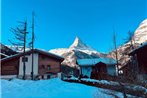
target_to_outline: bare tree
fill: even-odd
[[[13,41],[11,40],[8,41],[13,45],[18,46],[22,46],[23,50],[23,59],[22,57],[23,65],[23,79],[27,78],[26,77],[25,75],[26,71],[26,67],[25,63],[26,59],[25,54],[26,50],[25,52],[26,48],[26,42],[27,44],[26,40],[28,32],[27,31],[27,21],[23,22],[18,22],[22,25],[20,25],[15,28],[11,28],[12,33],[13,31],[14,37]]]
[[[134,36],[134,32],[129,31],[128,33],[128,37],[125,39],[125,43],[131,42],[130,43],[130,47],[132,51],[134,48],[135,41]]]

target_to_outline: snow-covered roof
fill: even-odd
[[[129,53],[129,55],[132,55],[133,54],[140,49],[146,47],[147,46],[147,42],[144,43],[140,46]]]
[[[4,55],[3,56],[7,57],[9,56],[3,53],[0,53],[0,55]]]
[[[48,55],[48,53],[52,55],[56,56],[60,58],[65,58],[63,56],[55,54],[55,53],[50,52],[43,49],[34,49],[39,51],[42,52],[47,53]]]
[[[115,65],[116,64],[116,60],[115,60],[111,58],[94,58],[90,59],[79,59],[77,60],[77,64],[81,66],[92,66],[96,65],[96,64],[101,62],[106,64],[109,65]]]
[[[44,50],[36,49],[34,49],[34,53],[38,53],[46,55],[60,60],[63,61],[65,59],[63,57],[49,52]],[[0,60],[3,61],[8,60],[14,58],[19,57],[23,55],[23,53],[17,53],[19,54],[12,55],[2,59]],[[28,54],[32,53],[32,50],[28,50],[27,49],[26,54]]]

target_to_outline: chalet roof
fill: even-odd
[[[0,53],[0,55],[7,57],[9,56],[3,53]]]
[[[92,66],[97,65],[95,64],[102,62],[100,63],[104,63],[108,65],[116,65],[116,60],[115,60],[111,58],[95,58],[91,59],[79,59],[77,60],[77,64],[80,66]]]
[[[63,61],[65,59],[61,56],[59,56],[55,54],[42,50],[38,49],[34,49],[34,53],[37,53],[45,55],[58,60]],[[19,53],[11,56],[9,56],[5,58],[1,59],[1,61],[5,61],[15,58],[19,57],[24,55],[24,54],[24,53]],[[32,53],[32,49],[27,51],[26,50],[26,54],[25,52],[26,56],[27,54],[31,54]]]
[[[146,42],[140,46],[129,53],[129,55],[132,55],[141,49],[145,48],[146,46],[147,48],[147,42]]]

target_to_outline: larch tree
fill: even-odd
[[[19,22],[19,26],[15,27],[16,28],[11,28],[11,30],[14,36],[13,40],[9,40],[10,43],[15,46],[21,47],[23,51],[21,52],[23,52],[23,56],[22,60],[23,64],[23,77],[21,78],[26,79],[26,63],[25,65],[26,60],[26,56],[25,55],[26,51],[27,39],[26,41],[27,37],[27,33],[28,35],[27,28],[27,21],[23,21],[25,22]]]

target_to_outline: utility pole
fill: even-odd
[[[116,64],[117,68],[117,75],[119,75],[119,70],[118,65],[119,67],[118,57],[118,53],[116,43],[116,35],[114,31],[113,41],[114,41],[115,54],[116,61],[117,65]]]
[[[34,12],[32,12],[32,75],[31,73],[32,77],[32,81],[34,78]]]
[[[22,62],[23,60],[23,78],[25,81],[26,75],[25,76],[26,71],[26,64],[25,66],[26,59],[25,55],[26,43],[26,37],[27,31],[26,33],[27,29],[27,21],[25,21],[24,24],[24,45],[23,56],[22,60],[23,58]]]
[[[119,75],[119,67],[118,56],[117,43],[116,38],[116,34],[114,30],[113,42],[114,40],[113,44],[114,42],[115,53],[116,57],[115,55],[117,66],[117,75]],[[124,98],[128,98],[127,97],[124,85],[120,82],[122,81],[122,76],[121,79],[120,77],[121,81],[119,79],[118,82],[121,88]]]

